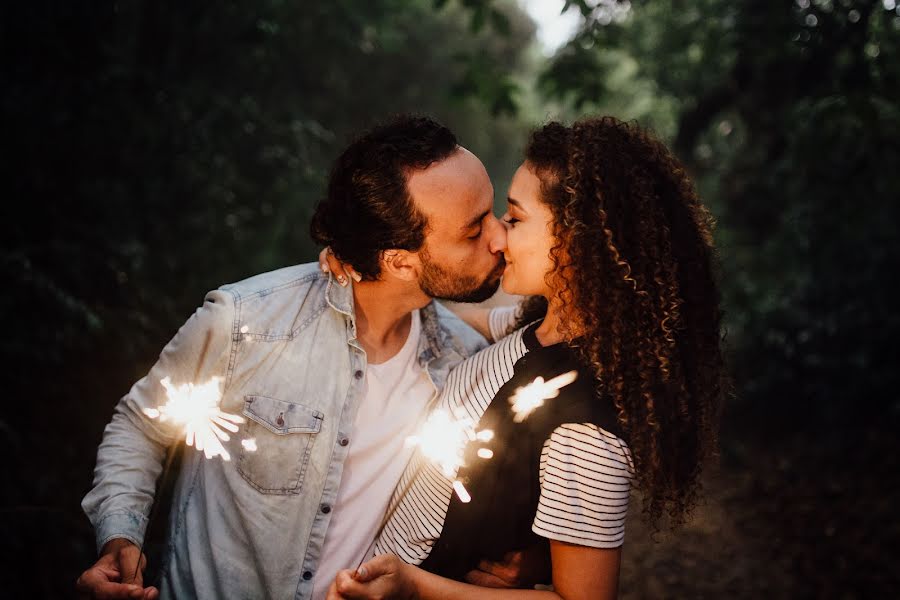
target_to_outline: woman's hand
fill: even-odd
[[[348,282],[348,277],[352,277],[357,282],[361,282],[361,275],[355,271],[351,265],[345,264],[338,260],[329,247],[325,247],[319,254],[319,264],[323,273],[332,273],[337,281],[342,286],[346,286]]]
[[[357,571],[343,570],[338,573],[328,593],[328,600],[337,600],[341,599],[358,600],[410,600],[419,598],[415,582],[416,567],[406,564],[394,555],[385,554],[377,556],[363,564]]]

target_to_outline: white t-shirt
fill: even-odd
[[[399,352],[383,363],[367,365],[365,387],[350,437],[349,452],[344,464],[341,482],[324,542],[321,560],[313,585],[313,600],[324,598],[337,572],[346,568],[356,568],[369,548],[388,506],[389,500],[413,451],[405,442],[423,422],[434,391],[426,373],[419,363],[417,353],[421,331],[420,315],[418,310],[412,312],[412,321],[408,338]]]

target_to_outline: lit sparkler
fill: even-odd
[[[577,371],[573,370],[546,381],[540,375],[531,383],[518,389],[509,399],[514,415],[513,420],[517,423],[524,421],[534,410],[543,405],[545,400],[556,398],[559,394],[561,388],[572,383],[577,377]]]
[[[196,363],[193,381],[176,386],[172,384],[169,377],[163,378],[160,383],[166,389],[167,403],[157,408],[144,408],[143,412],[147,417],[164,422],[171,420],[183,429],[185,443],[203,452],[208,460],[218,455],[225,461],[229,461],[231,457],[221,442],[231,439],[226,430],[234,433],[239,430],[236,424],[244,422],[243,417],[222,411],[219,407],[221,399],[221,377],[213,377],[204,384],[195,384],[208,351],[212,333],[207,333]],[[163,488],[178,448],[179,438],[175,438],[167,450],[167,455],[160,478],[159,489]],[[147,533],[159,508],[159,502],[154,502],[147,520]],[[242,445],[246,451],[256,451],[255,438],[242,439]],[[146,535],[139,546],[138,557],[142,556]],[[132,579],[136,579],[141,563],[139,558]]]
[[[207,459],[220,455],[224,461],[230,461],[230,456],[221,442],[231,439],[226,430],[235,433],[239,430],[237,424],[245,422],[242,417],[222,411],[219,407],[221,396],[220,388],[221,377],[214,377],[207,382],[199,385],[190,382],[175,386],[168,376],[160,382],[167,391],[168,402],[158,409],[144,409],[144,413],[151,418],[158,418],[162,423],[170,420],[183,427],[185,443],[203,452]]]
[[[429,417],[418,435],[407,438],[407,444],[418,446],[424,456],[438,466],[446,477],[453,480],[453,487],[462,502],[468,503],[471,499],[462,482],[456,479],[457,470],[464,464],[464,449],[467,443],[474,440],[489,441],[493,436],[493,431],[489,430],[475,431],[472,419],[467,417],[455,418],[445,410],[435,410]],[[489,449],[485,453],[480,450],[477,455],[486,460],[494,455]]]
[[[464,465],[464,450],[467,443],[475,440],[487,442],[494,438],[494,432],[489,429],[476,431],[472,419],[468,417],[455,418],[447,410],[435,409],[429,416],[417,435],[406,438],[406,444],[418,446],[421,454],[439,468],[445,477],[452,480],[452,487],[461,501],[465,503],[471,502],[471,496],[461,481],[456,478],[458,469]],[[357,570],[372,552],[380,536],[391,517],[400,505],[421,471],[421,465],[408,480],[382,519],[370,545],[357,566]],[[493,451],[482,449],[477,452],[479,457],[486,459],[493,457]]]

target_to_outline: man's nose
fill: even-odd
[[[489,250],[495,254],[503,252],[506,248],[506,229],[502,223],[492,214],[488,224],[489,242]]]

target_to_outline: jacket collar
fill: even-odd
[[[422,357],[426,362],[432,359],[440,358],[445,350],[452,349],[459,352],[453,336],[440,321],[434,300],[420,310],[423,337],[425,344]],[[348,340],[355,340],[357,335],[354,308],[354,300],[352,290],[353,284],[352,280],[346,287],[338,285],[333,275],[329,274],[326,290],[326,301],[331,308],[349,318]]]

